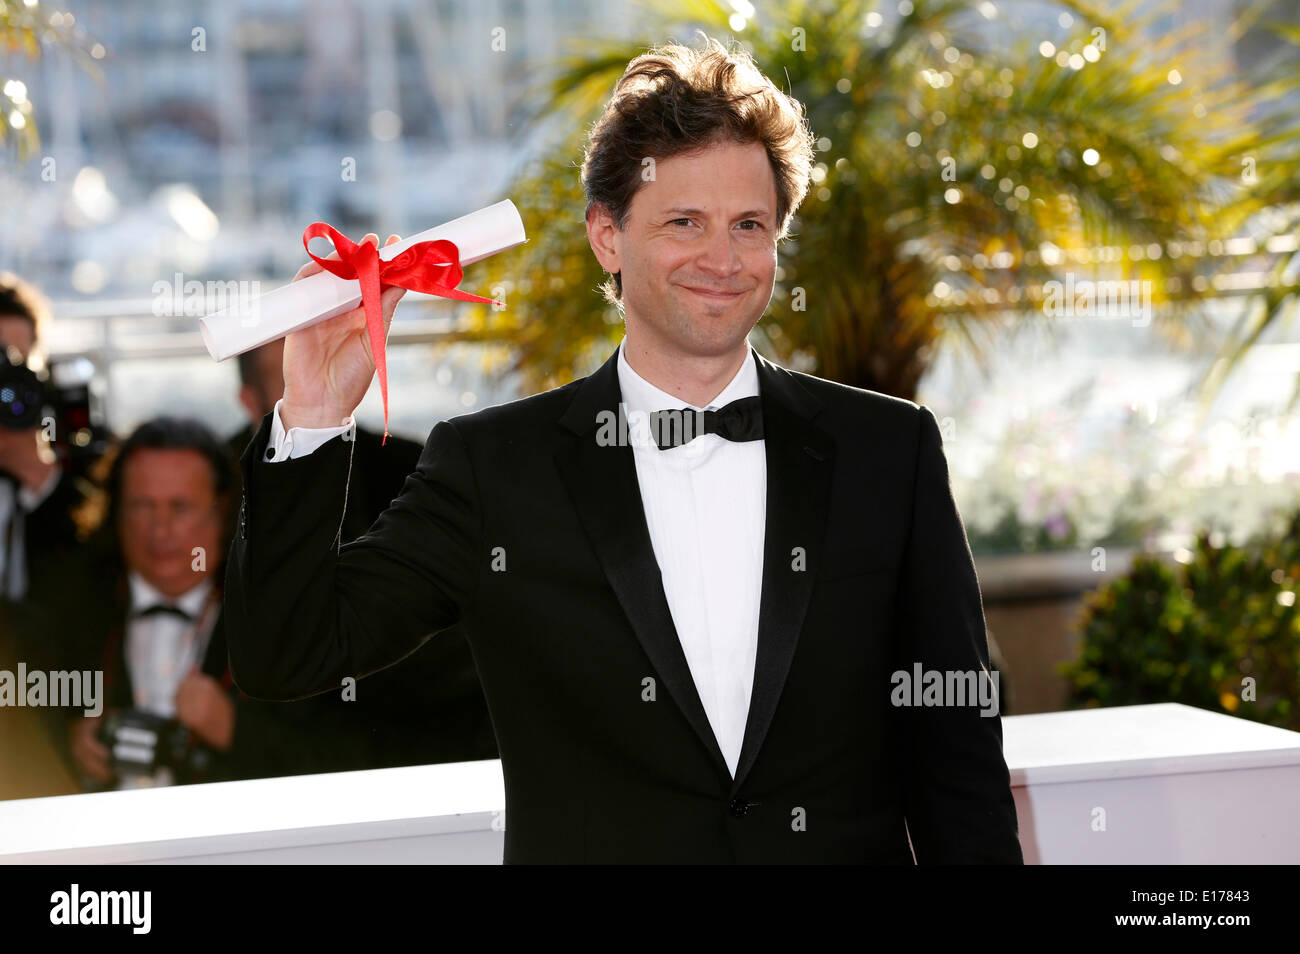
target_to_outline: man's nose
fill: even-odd
[[[698,259],[700,268],[715,276],[727,277],[739,270],[740,261],[734,250],[731,234],[725,229],[709,231],[704,238],[705,245]]]
[[[154,549],[168,549],[173,542],[174,534],[173,522],[169,519],[164,518],[152,524],[149,531],[149,542]]]
[[[156,547],[165,547],[171,544],[178,535],[177,531],[181,522],[176,515],[170,512],[165,508],[160,508],[152,514],[147,527],[143,531],[149,543]]]

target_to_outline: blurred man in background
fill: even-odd
[[[140,425],[102,464],[103,489],[93,532],[83,553],[66,567],[77,593],[57,617],[58,644],[69,648],[59,669],[104,671],[104,715],[90,716],[50,708],[51,720],[65,723],[68,757],[84,789],[123,788],[365,768],[373,766],[371,733],[333,696],[284,705],[247,700],[234,686],[229,670],[221,604],[225,549],[233,527],[236,474],[226,447],[201,422],[162,416]]]
[[[234,736],[235,710],[222,639],[215,639],[220,611],[220,579],[225,541],[232,523],[231,494],[234,483],[223,448],[200,423],[160,417],[137,428],[113,457],[107,477],[107,509],[92,546],[62,638],[76,647],[77,669],[103,668],[109,709],[105,716],[74,718],[70,727],[70,755],[87,786],[115,784],[119,787],[175,781],[208,780],[215,775],[216,753],[229,753]],[[188,732],[193,741],[183,766],[163,757],[145,760],[142,749],[134,771],[122,771],[126,758],[114,763],[112,744],[122,756],[132,735],[145,737],[152,730],[156,741]],[[123,729],[104,733],[104,720]]]

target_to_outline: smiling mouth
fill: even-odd
[[[702,297],[723,301],[739,298],[742,292],[719,292],[687,286],[682,286]]]

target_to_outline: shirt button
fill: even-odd
[[[269,461],[275,458],[275,448],[268,445],[265,455],[265,459]]]

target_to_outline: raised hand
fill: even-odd
[[[353,310],[286,336],[283,359],[284,391],[281,418],[284,427],[332,427],[341,424],[360,404],[375,373],[375,364],[367,330],[365,309],[360,305]],[[381,296],[384,333],[386,339],[396,305],[406,291],[398,286],[383,289]],[[304,265],[293,278],[294,282],[323,270],[313,261]],[[378,244],[377,234],[369,233],[361,241]],[[385,245],[399,241],[398,235],[391,235]],[[326,258],[339,259],[337,251]]]

